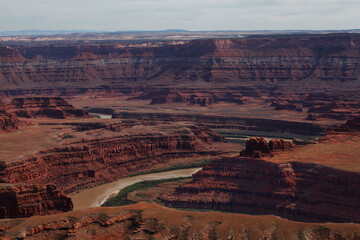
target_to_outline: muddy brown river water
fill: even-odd
[[[74,210],[87,209],[85,208],[99,207],[103,203],[109,198],[116,195],[120,190],[126,187],[141,181],[154,180],[167,179],[181,177],[186,177],[190,176],[202,168],[191,168],[189,169],[184,169],[155,173],[148,174],[135,176],[121,179],[117,181],[105,184],[100,185],[80,192],[71,196],[74,206]]]

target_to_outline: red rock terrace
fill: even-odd
[[[0,183],[0,218],[10,218],[29,217],[35,215],[45,215],[52,214],[65,211],[69,211],[73,209],[73,205],[71,199],[67,197],[58,191],[54,185],[48,185],[22,184],[8,184]]]
[[[96,129],[83,132],[85,125],[77,126],[70,131],[65,132],[62,147],[39,151],[30,156],[24,157],[18,160],[1,162],[0,171],[0,182],[11,183],[55,184],[57,188],[67,194],[75,193],[76,191],[102,183],[109,182],[133,174],[170,165],[180,159],[196,158],[216,156],[221,152],[212,148],[211,143],[224,141],[223,137],[205,127],[187,124],[183,125],[173,125],[169,124],[144,127],[135,126],[125,129],[125,134],[119,133],[121,126],[112,125],[106,126],[90,125]],[[98,138],[90,134],[94,133]]]
[[[250,157],[259,158],[267,156],[273,156],[275,152],[280,151],[285,151],[293,149],[294,145],[292,142],[283,140],[284,139],[276,140],[271,140],[267,143],[264,137],[256,137],[248,140],[247,139],[246,145],[246,149],[240,152],[240,156],[246,156]]]
[[[4,132],[8,132],[13,131],[18,129],[20,121],[19,121],[17,117],[14,113],[10,113],[5,110],[5,109],[0,107],[0,133]]]
[[[179,187],[173,193],[162,196],[163,202],[168,206],[180,208],[208,209],[215,210],[254,214],[271,214],[298,221],[319,222],[360,222],[360,211],[359,207],[360,197],[360,174],[338,170],[320,165],[296,162],[277,164],[250,158],[234,158],[224,158],[212,161],[200,171],[194,174],[192,181]]]
[[[8,111],[13,112],[19,117],[32,118],[43,117],[61,119],[79,117],[79,118],[90,117],[90,116],[87,112],[83,110],[77,109],[63,99],[59,97],[28,97],[24,98],[14,98],[8,107]]]

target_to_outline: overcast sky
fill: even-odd
[[[176,29],[199,30],[267,30],[312,29],[316,30],[331,29],[360,29],[360,0],[0,0],[0,31],[15,30],[104,30],[108,31],[131,30],[155,30]]]

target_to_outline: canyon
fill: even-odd
[[[19,40],[0,42],[0,219],[0,239],[98,238],[159,239],[163,238],[196,239],[356,239],[360,236],[359,219],[360,152],[359,148],[360,90],[360,34],[328,34],[264,35],[238,38],[181,40],[123,40],[25,41]],[[71,197],[128,177],[178,169],[201,168],[191,180],[161,195],[156,202],[169,207],[143,203],[120,207],[81,209],[74,212]],[[213,210],[224,212],[203,212],[176,210],[167,207]]]
[[[338,170],[315,164],[296,162],[277,164],[249,158],[223,158],[211,162],[200,171],[194,174],[192,181],[177,188],[174,193],[162,196],[162,201],[168,206],[180,208],[207,209],[264,215],[271,214],[298,221],[315,222],[360,222],[358,204],[360,195],[356,190],[360,180],[360,174]]]
[[[38,151],[34,154],[15,160],[1,161],[0,181],[6,183],[25,183],[42,184],[53,183],[60,190],[66,194],[71,194],[83,189],[102,183],[108,182],[143,171],[147,171],[173,164],[178,160],[189,161],[193,158],[200,158],[219,155],[223,151],[211,147],[211,143],[223,141],[223,137],[211,131],[205,127],[201,127],[188,124],[182,125],[177,124],[159,125],[144,127],[135,124],[130,127],[120,122],[108,124],[75,123],[69,128],[67,124],[60,135],[62,139],[59,147],[52,148]],[[62,126],[55,123],[49,123],[53,126]]]

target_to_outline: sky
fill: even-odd
[[[39,30],[94,30],[113,31],[183,29],[196,31],[217,30],[325,30],[360,29],[360,0],[0,0],[0,31]]]

